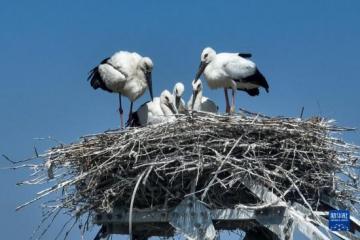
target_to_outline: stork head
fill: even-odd
[[[201,61],[199,66],[198,71],[196,74],[195,78],[196,80],[199,79],[201,75],[205,69],[208,64],[215,58],[216,54],[215,50],[210,47],[207,47],[202,51],[201,56]]]
[[[152,79],[152,76],[153,64],[152,60],[148,57],[144,57],[140,60],[139,65],[140,68],[144,73],[149,90],[152,101],[153,99]]]
[[[180,82],[179,82],[175,84],[173,92],[173,96],[175,97],[175,103],[176,109],[180,110],[179,109],[181,100],[181,98],[184,92],[184,84]]]
[[[193,92],[198,92],[202,90],[202,83],[201,79],[194,79],[192,82],[192,88]]]
[[[174,100],[173,95],[167,90],[165,90],[161,93],[160,98],[160,103],[161,105],[166,107],[170,110],[172,114],[177,114],[177,111],[174,104]]]
[[[207,47],[202,51],[201,56],[201,62],[204,62],[208,64],[209,63],[215,58],[216,54],[215,50],[210,47]]]
[[[191,108],[194,109],[194,105],[197,95],[198,97],[199,92],[203,91],[202,90],[202,81],[199,79],[194,79],[192,82],[192,87],[193,95]]]
[[[144,57],[140,60],[139,64],[141,69],[145,72],[152,72],[153,67],[153,63],[151,59],[148,57]]]
[[[179,82],[175,84],[173,92],[174,96],[181,98],[184,92],[184,90],[185,88],[183,83]]]

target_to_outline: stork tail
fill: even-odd
[[[91,86],[95,89],[101,88],[102,89],[109,92],[112,92],[106,85],[101,76],[99,72],[99,65],[89,71],[88,81],[90,81]],[[107,58],[103,60],[102,60],[100,64],[105,64],[111,58]]]
[[[261,72],[256,68],[256,69],[253,75],[247,77],[242,80],[245,82],[247,82],[255,84],[260,86],[264,88],[265,88],[266,92],[269,92],[269,86],[266,79],[265,78]]]

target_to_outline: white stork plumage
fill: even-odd
[[[226,112],[230,113],[235,111],[235,94],[236,90],[241,90],[246,92],[251,96],[255,96],[259,95],[259,87],[263,87],[268,93],[269,89],[269,86],[265,78],[257,68],[254,62],[250,61],[251,54],[245,53],[221,53],[217,54],[214,49],[207,47],[202,51],[201,58],[201,62],[197,73],[194,79],[198,79],[203,72],[210,88],[214,89],[219,88],[224,88],[226,104]],[[227,90],[228,88],[232,88],[232,104],[230,109],[230,107]]]
[[[175,102],[172,94],[168,90],[164,90],[159,97],[155,97],[153,100],[143,104],[136,112],[132,113],[132,121],[127,124],[134,127],[137,126],[143,126],[155,124],[170,121],[176,120],[175,114],[176,116],[177,112],[175,105]]]
[[[206,97],[203,96],[202,83],[203,82],[199,79],[192,81],[192,86],[193,92],[187,104],[188,109],[191,110],[207,112],[217,113],[218,109],[218,107],[215,102]]]
[[[175,84],[173,91],[173,96],[175,100],[175,105],[178,112],[179,113],[186,113],[186,108],[184,100],[183,101],[182,97],[184,93],[185,88],[183,83],[179,82]]]
[[[133,102],[144,94],[145,90],[148,88],[150,93],[151,99],[153,99],[152,84],[152,80],[151,75],[153,67],[153,63],[151,59],[147,57],[143,57],[136,52],[119,51],[110,57],[105,59],[97,66],[90,71],[88,79],[91,85],[95,89],[101,88],[106,91],[119,94],[119,108],[121,124],[121,128],[124,126],[121,96],[123,95],[131,101],[129,114],[129,118],[131,117]]]

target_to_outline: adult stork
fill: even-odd
[[[201,62],[197,73],[196,74],[195,79],[199,79],[199,78],[203,72],[208,84],[211,89],[222,88],[224,89],[226,104],[226,113],[235,112],[235,94],[236,90],[241,90],[246,92],[251,96],[255,96],[259,95],[259,87],[263,87],[268,93],[269,89],[269,86],[263,74],[259,71],[254,62],[250,61],[251,54],[245,53],[221,53],[217,54],[214,49],[207,47],[202,51],[201,58]],[[230,108],[227,89],[232,88],[232,104]]]
[[[153,100],[143,104],[136,112],[132,113],[132,121],[127,124],[133,126],[144,126],[149,125],[175,120],[177,112],[174,99],[172,94],[168,90],[164,90],[159,97],[155,97]]]
[[[218,107],[215,102],[206,97],[203,96],[202,83],[201,79],[196,79],[192,81],[192,86],[193,92],[187,104],[188,109],[191,110],[208,112],[217,113],[218,109]]]
[[[153,99],[152,82],[152,77],[153,61],[148,57],[143,57],[135,52],[119,51],[110,57],[105,59],[97,66],[90,71],[88,79],[91,85],[95,89],[100,88],[108,92],[119,94],[119,101],[120,123],[121,127],[124,126],[122,102],[122,94],[129,99],[131,103],[130,105],[129,118],[131,117],[133,102],[143,95],[146,89],[148,88],[150,93],[151,99]]]
[[[184,100],[183,101],[182,97],[184,93],[185,88],[183,83],[179,82],[175,84],[173,91],[173,96],[175,100],[175,105],[178,112],[179,113],[186,113],[186,108]]]

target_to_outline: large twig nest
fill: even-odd
[[[121,131],[112,131],[84,137],[78,142],[67,145],[61,145],[51,149],[43,155],[46,163],[35,166],[35,179],[45,179],[40,177],[52,172],[54,186],[40,193],[40,198],[58,190],[62,191],[59,198],[54,198],[50,205],[81,215],[90,211],[110,211],[115,206],[128,208],[137,183],[139,183],[134,202],[134,208],[162,208],[175,206],[187,195],[193,192],[210,207],[224,208],[247,205],[256,206],[262,204],[246,190],[242,183],[245,178],[259,181],[285,200],[302,202],[302,196],[316,210],[320,194],[324,192],[345,203],[359,202],[358,180],[354,170],[359,167],[357,147],[346,143],[334,137],[334,132],[350,130],[337,127],[330,121],[318,118],[306,120],[291,118],[272,118],[259,115],[223,116],[201,113],[193,113],[192,115],[180,116],[176,121],[142,128],[131,128]]]

